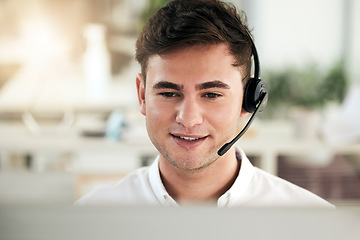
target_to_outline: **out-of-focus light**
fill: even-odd
[[[27,63],[39,63],[47,61],[52,58],[60,55],[66,53],[66,44],[56,30],[55,26],[50,19],[42,18],[38,17],[34,17],[28,19],[24,21],[21,30],[21,44],[23,48],[24,60]]]

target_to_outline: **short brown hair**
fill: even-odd
[[[245,71],[247,80],[250,74],[251,64],[252,46],[248,28],[247,27],[246,16],[243,12],[238,13],[235,7],[231,4],[216,0],[172,0],[164,7],[160,9],[152,16],[144,27],[137,40],[136,45],[136,60],[141,64],[141,70],[144,80],[146,79],[146,73],[148,61],[151,56],[157,54],[162,54],[170,50],[178,48],[206,44],[227,43],[229,52],[236,58],[236,66],[241,67]]]

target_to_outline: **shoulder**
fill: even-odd
[[[76,202],[75,205],[106,205],[135,204],[143,204],[155,201],[155,198],[152,193],[149,181],[149,167],[144,167],[134,171],[126,176],[121,180],[114,184],[102,187],[85,195]]]
[[[292,183],[281,178],[268,173],[260,169],[255,167],[252,182],[253,187],[257,190],[253,194],[261,194],[264,199],[268,199],[272,201],[275,205],[288,206],[320,207],[335,207],[325,200],[313,193]]]
[[[254,207],[255,206],[264,207],[325,207],[334,208],[334,206],[320,197],[313,193],[279,177],[271,174],[253,166],[243,151],[238,150],[238,159],[240,156],[242,164],[239,175],[234,185],[235,190],[231,192],[235,195],[233,205]]]

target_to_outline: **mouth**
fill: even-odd
[[[189,141],[195,141],[201,139],[201,138],[186,137],[181,136],[177,136],[178,138],[183,139]]]
[[[189,149],[197,147],[203,143],[207,138],[209,136],[187,136],[174,134],[170,134],[177,144],[182,147],[186,149]]]

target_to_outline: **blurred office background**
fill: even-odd
[[[136,37],[147,16],[166,1],[149,0],[0,0],[0,204],[28,205],[57,204],[71,204],[83,194],[102,185],[116,181],[133,169],[150,164],[157,154],[147,136],[143,116],[139,114],[134,79],[140,68],[134,59]],[[249,26],[253,31],[261,62],[261,77],[269,84],[270,92],[268,108],[260,114],[251,128],[237,145],[245,150],[255,165],[310,190],[333,203],[347,205],[360,204],[360,67],[360,2],[355,0],[232,0],[231,2],[247,13]]]

